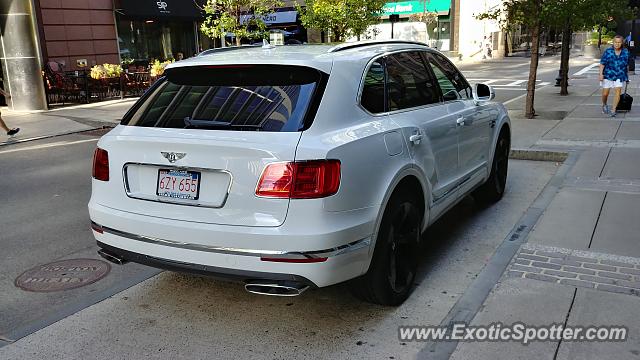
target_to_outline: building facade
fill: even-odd
[[[60,71],[72,71],[90,68],[95,65],[104,63],[145,65],[155,60],[175,59],[178,55],[190,57],[203,50],[222,45],[223,39],[210,39],[201,33],[200,26],[204,19],[203,7],[207,0],[0,0],[0,36],[3,45],[0,60],[3,77],[3,85],[12,95],[11,106],[17,110],[45,109],[47,105],[41,71],[51,64]],[[301,25],[292,2],[284,2],[284,7],[264,17],[269,28],[283,33],[286,39],[307,40],[306,31]],[[233,44],[233,34],[228,34],[225,43]]]

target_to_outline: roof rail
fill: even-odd
[[[217,48],[208,49],[201,52],[196,55],[197,56],[204,56],[213,54],[217,53],[230,51],[242,49],[253,48],[259,47],[263,45],[262,43],[258,44],[245,45],[237,46],[233,46]]]
[[[329,49],[328,52],[331,53],[359,47],[382,44],[408,44],[419,45],[427,47],[429,46],[425,43],[416,41],[402,40],[396,40],[390,39],[392,40],[371,40],[354,42],[344,43],[335,46]]]

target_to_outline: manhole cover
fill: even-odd
[[[26,271],[15,280],[15,285],[23,290],[37,292],[50,292],[66,290],[81,287],[96,282],[108,274],[110,270],[110,265],[106,262],[94,259],[71,259],[51,263],[39,266]]]

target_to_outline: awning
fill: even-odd
[[[382,16],[388,16],[392,14],[405,15],[425,12],[425,2],[427,12],[435,12],[439,15],[448,15],[451,7],[451,0],[431,0],[429,1],[411,1],[391,2],[384,4]]]
[[[117,11],[126,16],[149,19],[168,18],[177,18],[194,19],[203,18],[203,14],[200,8],[207,1],[203,0],[120,0],[120,9]]]

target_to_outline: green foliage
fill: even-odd
[[[96,65],[91,68],[90,73],[91,78],[96,79],[112,78],[116,78],[120,76],[122,72],[122,67],[118,64],[110,64],[106,63],[101,65]]]
[[[165,67],[170,64],[174,62],[173,60],[169,60],[162,62],[161,61],[156,59],[151,65],[150,74],[150,76],[155,77],[162,76],[164,72]]]
[[[379,16],[386,2],[385,0],[308,0],[304,9],[300,4],[296,4],[296,8],[300,15],[300,20],[305,27],[315,29],[322,31],[331,30],[333,37],[333,41],[338,42],[343,41],[345,37],[352,36],[359,36],[365,33],[368,27],[379,22]]]
[[[425,23],[426,25],[435,24],[438,20],[438,16],[437,12],[432,12],[427,10],[429,4],[431,0],[421,0],[424,10],[420,13],[410,15],[410,21],[421,22]]]
[[[237,45],[240,45],[242,39],[255,39],[264,38],[266,34],[266,25],[260,16],[276,11],[274,10],[283,4],[278,0],[208,0],[204,7],[205,13],[205,20],[201,25],[201,31],[211,38],[218,38],[228,33],[234,33]],[[243,22],[242,19],[244,14],[252,14],[252,16]]]
[[[516,25],[532,26],[539,20],[543,27],[562,27],[569,20],[572,31],[590,28],[595,25],[611,25],[614,19],[631,19],[635,10],[630,8],[628,0],[505,0],[502,7],[487,13],[479,14],[478,19],[491,19],[499,21],[503,29],[509,30]],[[537,2],[541,5],[539,12],[536,7]]]

